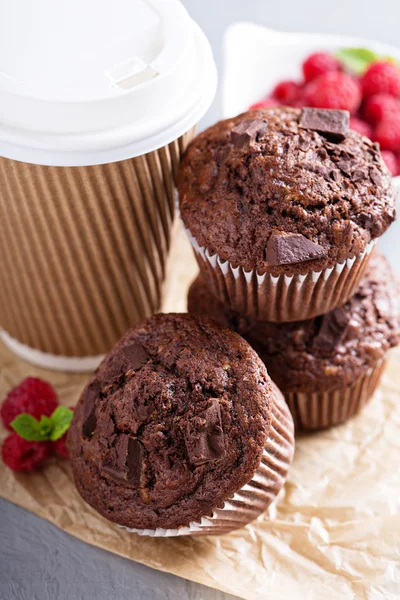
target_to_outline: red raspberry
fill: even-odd
[[[270,97],[266,98],[256,103],[255,103],[249,107],[249,110],[261,109],[262,108],[274,107],[279,106],[279,103],[274,99]]]
[[[386,61],[379,61],[372,64],[365,73],[361,79],[361,84],[364,97],[372,96],[372,95],[385,93],[395,97],[400,97],[400,71],[393,63]]]
[[[367,99],[363,111],[364,116],[367,121],[374,125],[379,123],[380,121],[392,118],[392,116],[400,113],[400,104],[399,100],[388,94],[376,94]]]
[[[395,152],[400,152],[400,113],[399,115],[390,119],[381,121],[378,125],[375,131],[374,136],[374,140],[380,144],[382,150],[389,150]]]
[[[11,429],[10,424],[19,414],[24,413],[30,414],[39,420],[42,415],[50,416],[57,407],[58,402],[56,393],[50,384],[38,378],[28,377],[9,392],[1,408],[1,417],[6,428]]]
[[[298,94],[299,90],[301,86],[297,82],[290,80],[286,80],[277,84],[274,89],[272,94],[274,98],[284,105],[291,105],[295,100]]]
[[[331,55],[325,52],[318,52],[310,55],[305,61],[302,66],[304,77],[307,82],[311,81],[323,74],[330,72],[336,72],[341,70],[341,66],[338,60]]]
[[[11,469],[15,471],[31,471],[35,469],[51,455],[51,443],[47,442],[37,442],[27,441],[14,432],[9,435],[5,440],[2,447],[2,458],[4,463]]]
[[[67,433],[60,438],[54,442],[53,443],[54,450],[55,450],[57,454],[66,458],[70,458],[67,450],[66,443]]]
[[[398,164],[396,156],[393,152],[386,150],[382,150],[381,153],[382,157],[392,176],[396,176],[398,173]]]
[[[365,121],[357,117],[351,117],[350,120],[350,129],[351,129],[366,137],[371,138],[373,134],[373,131],[371,126]]]
[[[351,113],[356,112],[361,102],[361,90],[358,81],[346,74],[339,72],[332,72],[322,75],[308,86],[306,92],[309,105],[317,108],[336,109],[348,110]]]
[[[306,107],[310,107],[314,89],[314,83],[312,82],[305,85],[300,89],[296,98],[294,102],[293,101],[293,106],[299,108]]]

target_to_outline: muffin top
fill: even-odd
[[[85,389],[76,409],[68,438],[68,445],[77,487],[84,499],[108,519],[131,528],[176,528],[209,515],[251,479],[259,465],[271,424],[272,386],[264,365],[250,346],[239,336],[212,323],[208,319],[179,314],[159,314],[130,330],[106,357]]]
[[[395,199],[390,174],[381,157],[378,145],[348,128],[348,112],[314,109],[298,109],[281,107],[256,110],[219,122],[196,137],[187,149],[180,168],[178,182],[181,215],[184,223],[200,246],[237,266],[277,275],[283,272],[289,274],[320,270],[362,252],[370,241],[383,233],[395,218]]]
[[[384,358],[387,351],[400,342],[400,286],[384,257],[375,251],[370,259],[365,275],[357,292],[346,304],[324,315],[306,321],[287,323],[274,323],[255,321],[228,310],[217,299],[210,295],[200,278],[193,283],[188,296],[188,310],[194,314],[206,314],[226,327],[230,327],[245,337],[266,364],[269,375],[283,392],[313,392],[334,390],[349,385]]]

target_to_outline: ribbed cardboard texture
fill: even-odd
[[[326,392],[304,393],[295,392],[286,394],[286,399],[294,420],[296,431],[309,430],[319,430],[343,423],[360,412],[372,397],[379,383],[387,363],[387,359],[380,361],[375,367],[369,369],[350,386],[340,389]]]
[[[363,253],[321,271],[309,271],[306,275],[297,274],[289,276],[284,274],[275,277],[268,273],[260,275],[254,270],[246,271],[241,266],[235,267],[228,261],[223,259],[217,254],[212,254],[205,248],[201,246],[188,230],[186,230],[191,243],[204,281],[212,293],[223,303],[235,311],[250,316],[255,319],[276,322],[286,322],[309,319],[330,311],[346,302],[355,292],[367,265],[374,243],[370,243]]]
[[[260,464],[251,481],[233,495],[234,496],[225,502],[223,507],[214,510],[211,516],[202,518],[200,522],[191,522],[189,526],[178,529],[168,529],[142,530],[125,528],[132,533],[137,533],[142,536],[159,537],[173,537],[185,535],[191,536],[224,534],[243,527],[254,520],[267,509],[274,500],[284,485],[294,453],[294,432],[293,421],[287,405],[280,391],[274,385],[274,397],[271,408],[271,429],[263,453]]]
[[[108,351],[129,326],[160,309],[166,261],[171,239],[171,227],[174,216],[174,181],[182,152],[195,133],[191,130],[181,138],[158,150],[133,159],[102,165],[79,167],[57,167],[36,165],[0,158],[0,254],[2,262],[0,273],[0,327],[13,338],[30,347],[47,353],[64,356],[96,356]]]

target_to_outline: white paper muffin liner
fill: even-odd
[[[372,397],[379,383],[387,362],[387,356],[377,363],[375,367],[370,367],[367,372],[360,377],[350,386],[333,391],[309,393],[296,392],[284,394],[293,418],[296,432],[303,430],[320,430],[343,423],[361,411]]]
[[[138,529],[122,527],[129,532],[137,533],[142,536],[159,537],[168,537],[188,535],[200,535],[223,534],[242,527],[255,519],[268,508],[284,485],[294,452],[294,434],[293,421],[287,405],[280,391],[274,386],[274,399],[271,410],[271,427],[269,436],[264,449],[260,465],[256,471],[252,480],[235,493],[233,497],[225,501],[223,508],[215,509],[211,516],[202,517],[199,522],[192,522],[187,526],[174,529]]]
[[[204,247],[200,246],[189,230],[185,229],[193,248],[203,278],[211,292],[223,303],[235,311],[259,320],[277,322],[287,322],[308,319],[326,313],[343,304],[355,293],[368,262],[372,250],[374,246],[374,241],[370,242],[362,253],[335,266],[318,271],[311,271],[305,275],[297,274],[289,276],[285,274],[274,276],[268,273],[260,275],[254,270],[246,271],[241,266],[235,267],[228,260],[224,260],[217,254],[212,254]]]

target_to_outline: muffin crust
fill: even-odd
[[[104,360],[84,391],[77,407],[68,438],[68,443],[76,485],[83,498],[109,520],[131,528],[178,528],[209,514],[251,479],[259,465],[270,427],[273,390],[264,366],[252,348],[235,333],[223,329],[204,318],[195,318],[189,315],[162,314],[153,317],[128,332]]]
[[[305,111],[312,109],[273,108],[256,110],[219,122],[202,133],[190,144],[183,159],[178,178],[181,215],[185,225],[200,245],[236,266],[240,265],[246,270],[256,269],[258,273],[270,272],[274,275],[301,273],[326,268],[362,252],[370,241],[382,235],[395,218],[395,199],[389,172],[380,155],[379,146],[349,129],[343,129],[343,111],[314,111],[321,113],[341,113],[338,123],[331,124],[332,132],[314,130],[315,114],[311,120]],[[309,253],[285,262],[271,260],[271,236],[301,236],[311,244]],[[342,136],[337,131],[347,131]]]

